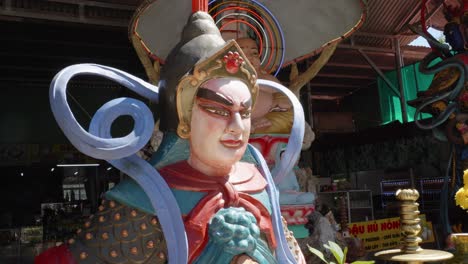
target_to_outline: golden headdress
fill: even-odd
[[[189,137],[190,128],[191,112],[196,94],[199,87],[208,80],[219,78],[235,78],[245,83],[249,89],[252,96],[253,105],[258,94],[258,85],[256,84],[257,76],[256,72],[254,68],[247,59],[241,49],[235,41],[231,40],[222,48],[218,52],[196,64],[191,74],[187,75],[181,79],[177,87],[177,109],[179,121],[177,133],[180,137],[185,138]]]
[[[205,12],[196,12],[190,16],[183,30],[180,40],[167,57],[161,72],[161,80],[159,84],[160,92],[159,111],[161,115],[160,129],[165,132],[171,131],[176,132],[180,137],[185,138],[189,137],[191,112],[195,95],[199,86],[210,79],[219,78],[235,78],[244,82],[252,93],[252,101],[254,102],[257,95],[257,88],[256,83],[257,75],[254,68],[247,59],[245,55],[235,41],[225,42],[222,37],[211,16]]]

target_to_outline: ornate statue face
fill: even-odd
[[[260,56],[257,44],[253,39],[247,38],[239,38],[241,39],[236,39],[236,41],[254,68],[258,71],[260,68]]]
[[[252,98],[248,87],[241,81],[231,78],[222,78],[210,80],[201,85],[197,92],[196,98],[192,109],[190,141],[190,156],[188,161],[191,166],[200,171],[210,176],[225,176],[230,172],[234,164],[241,159],[246,149],[248,141],[250,129],[250,117],[252,105]]]

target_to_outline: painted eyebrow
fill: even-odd
[[[250,108],[252,105],[252,100],[250,97],[249,99],[241,103],[241,105],[245,108]]]
[[[200,87],[197,91],[196,97],[197,95],[197,97],[213,101],[229,106],[233,106],[234,104],[231,100],[220,94],[206,88],[202,87]]]

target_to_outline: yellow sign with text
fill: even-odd
[[[400,227],[400,220],[398,216],[394,218],[381,219],[372,221],[351,223],[349,225],[349,233],[353,236],[360,238],[364,244],[366,251],[377,251],[379,250],[398,247],[402,238]],[[424,242],[421,243],[434,242],[434,236],[431,222],[427,222],[425,215],[420,215],[421,223],[421,231],[419,235]]]

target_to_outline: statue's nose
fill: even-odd
[[[227,132],[234,134],[237,134],[242,133],[242,132],[245,128],[244,123],[243,125],[242,119],[240,113],[237,112],[233,114],[230,119],[227,128]]]

